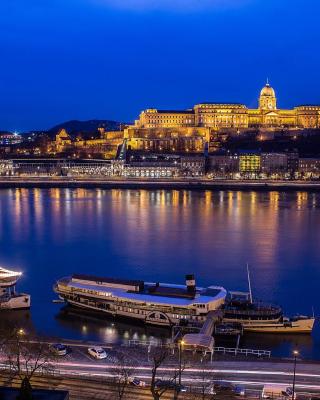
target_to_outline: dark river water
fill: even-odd
[[[81,315],[62,309],[62,305],[51,302],[56,298],[51,287],[57,278],[77,272],[116,277],[133,278],[164,282],[183,283],[185,273],[195,273],[198,285],[217,284],[232,290],[247,290],[246,262],[250,263],[253,293],[255,297],[281,304],[287,314],[311,314],[313,306],[316,314],[320,316],[320,194],[300,192],[240,192],[218,191],[214,192],[123,190],[47,189],[9,189],[0,191],[1,232],[0,247],[0,265],[24,271],[18,288],[33,295],[31,313],[0,313],[1,324],[14,319],[45,334],[58,337],[116,342],[125,339],[146,340],[149,336],[166,337],[170,333],[165,330]],[[276,336],[272,335],[246,335],[242,342],[242,347],[271,349],[273,355],[289,356],[293,348],[297,347],[305,358],[320,358],[320,330],[318,320],[313,335]]]

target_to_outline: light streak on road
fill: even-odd
[[[186,373],[208,373],[237,374],[260,375],[292,376],[294,374],[290,371],[279,371],[281,370],[273,371],[267,370],[229,369],[211,368],[213,369],[205,368],[190,368],[186,367],[184,371]],[[114,364],[83,363],[75,362],[61,362],[56,364],[58,368],[59,367],[70,367],[106,369],[111,368],[115,368],[118,366]],[[320,374],[305,373],[297,372],[296,376],[308,378],[313,378],[320,379]],[[170,372],[174,372],[177,368],[167,366],[169,367],[160,367],[158,371]],[[144,365],[146,366],[139,366],[139,370],[150,370],[150,366]],[[132,364],[124,367],[125,368],[132,368]]]

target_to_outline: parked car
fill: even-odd
[[[105,359],[107,357],[107,353],[106,352],[102,347],[96,346],[94,347],[89,347],[88,350],[89,355],[96,359]]]
[[[134,378],[130,378],[129,380],[130,384],[134,385],[135,386],[145,387],[146,386],[146,382],[139,379],[135,377]]]
[[[234,390],[234,386],[231,382],[220,380],[222,381],[215,381],[214,384],[214,389],[217,391],[230,391],[230,392]]]
[[[68,352],[68,347],[66,345],[59,343],[55,343],[57,344],[52,344],[50,347],[50,351],[56,355],[61,356],[65,356]]]
[[[175,383],[174,381],[159,380],[155,382],[155,387],[158,388],[165,388],[175,390],[179,393],[180,392],[186,392],[187,390],[187,389],[184,385]]]
[[[294,397],[294,399],[296,398],[296,394],[295,392],[293,396],[293,390],[291,386],[287,386],[287,384],[282,384],[275,383],[271,384],[268,384],[264,385],[262,393],[262,398],[265,399],[290,398]]]
[[[215,395],[217,394],[214,388],[214,385],[211,385],[207,387],[204,392],[206,393],[204,394]]]
[[[239,396],[245,396],[245,389],[244,387],[240,385],[236,385],[233,390],[236,395]]]

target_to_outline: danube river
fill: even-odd
[[[118,342],[125,339],[146,339],[150,336],[167,337],[168,331],[104,319],[97,319],[68,311],[61,311],[63,305],[52,303],[56,296],[51,287],[57,278],[77,272],[107,276],[182,283],[186,273],[195,273],[198,285],[216,284],[235,290],[247,290],[246,263],[250,265],[254,297],[281,304],[288,314],[311,314],[313,306],[316,314],[320,315],[320,194],[301,192],[256,192],[206,191],[202,192],[153,190],[17,189],[0,190],[1,231],[0,252],[0,265],[24,272],[18,288],[32,294],[32,306],[30,314],[22,312],[7,313],[1,312],[1,324],[16,318],[17,323],[51,336],[108,342]],[[241,346],[271,349],[273,355],[287,356],[294,347],[298,347],[303,357],[320,359],[320,330],[318,320],[313,335],[295,335],[291,336],[247,335]]]

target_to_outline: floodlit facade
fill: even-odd
[[[260,172],[261,164],[261,158],[260,154],[246,152],[239,155],[239,169],[241,173],[255,173]]]
[[[305,105],[289,109],[278,109],[275,90],[267,82],[260,92],[257,109],[250,109],[246,105],[233,103],[202,103],[195,105],[192,109],[182,110],[163,110],[152,108],[142,111],[135,123],[124,130],[124,137],[127,141],[129,148],[134,150],[155,151],[165,151],[202,152],[206,143],[210,143],[215,133],[225,129],[232,129],[240,133],[241,130],[262,128],[269,131],[279,128],[320,128],[320,106]]]
[[[203,103],[195,105],[193,109],[174,111],[176,110],[169,110],[147,109],[141,112],[139,119],[135,121],[134,127],[147,129],[152,128],[200,127],[207,127],[216,129],[225,128],[234,128],[239,129],[257,127],[271,128],[284,127],[315,128],[320,128],[320,105],[305,105],[296,107],[292,109],[282,109],[277,107],[277,100],[275,91],[268,82],[267,82],[260,92],[257,109],[251,109],[242,104],[226,103]]]

